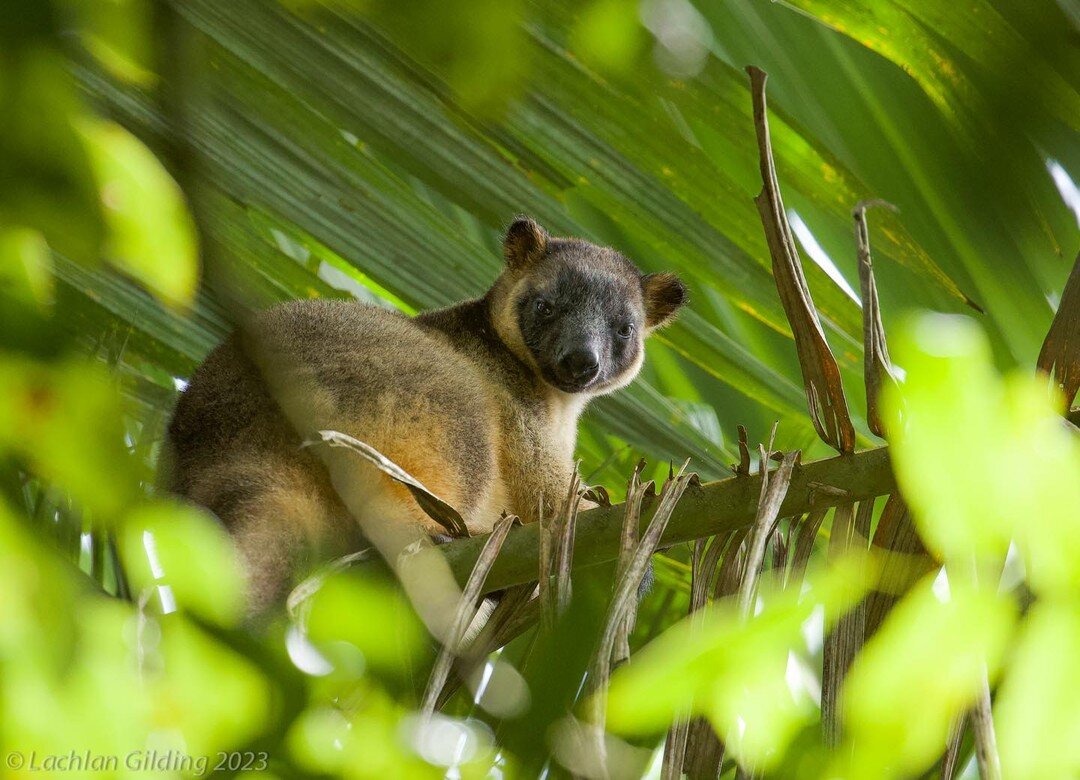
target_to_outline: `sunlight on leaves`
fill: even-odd
[[[88,50],[111,74],[121,80],[146,88],[154,85],[155,77],[152,68],[153,44],[151,33],[152,4],[147,0],[102,0],[92,3],[67,0],[76,17],[81,36]]]
[[[162,673],[154,680],[158,690],[152,691],[154,727],[167,730],[174,729],[180,732],[192,752],[214,750],[226,745],[240,744],[254,736],[270,715],[270,693],[266,682],[250,662],[187,621],[174,616],[161,620],[160,661]]]
[[[154,748],[200,754],[241,744],[265,726],[270,704],[267,683],[251,663],[177,615],[160,622],[140,614],[134,605],[102,596],[82,575],[31,539],[0,505],[0,647],[0,715],[5,725],[0,741],[0,748],[65,755],[74,750],[125,756],[136,749]]]
[[[888,393],[895,469],[925,541],[950,564],[952,595],[936,602],[928,587],[904,600],[857,662],[850,679],[848,710],[855,744],[878,747],[860,753],[868,763],[862,776],[881,776],[880,772],[908,773],[925,768],[940,754],[950,720],[972,704],[984,664],[992,681],[1010,630],[1012,606],[995,595],[1009,540],[1014,540],[1030,585],[1038,599],[1021,626],[1018,650],[1006,668],[995,714],[1000,728],[1001,755],[1009,777],[1065,777],[1080,769],[1080,755],[1073,749],[1080,727],[1073,700],[1080,685],[1074,670],[1080,643],[1080,621],[1072,605],[1080,588],[1080,480],[1080,439],[1061,420],[1043,382],[1025,372],[1002,379],[994,372],[986,339],[970,320],[931,314],[912,321],[896,351],[908,374],[903,388]],[[968,585],[977,563],[981,592]]]
[[[63,620],[65,612],[76,593],[75,583],[70,576],[70,567],[58,557],[46,556],[39,542],[24,532],[5,504],[0,501],[0,616],[0,664],[23,657],[45,663],[63,658],[70,652],[72,628]]]
[[[77,125],[89,153],[108,230],[105,252],[108,261],[144,285],[162,300],[171,304],[188,304],[194,295],[198,278],[198,255],[196,231],[180,188],[149,149],[119,125],[101,120],[85,119]]]
[[[1080,98],[1068,75],[1072,26],[1063,0],[972,0],[961,8],[934,0],[729,0],[589,0],[559,3],[356,0],[98,0],[10,0],[0,22],[0,474],[0,751],[127,753],[136,748],[193,753],[266,745],[276,763],[264,776],[402,777],[637,776],[672,720],[694,712],[711,724],[747,776],[876,778],[922,774],[941,755],[947,730],[989,678],[1006,778],[1079,777],[1080,564],[1079,446],[1027,372],[1002,380],[993,359],[1029,363],[1060,290],[1061,260],[1076,244],[1076,225],[1045,173],[1048,156],[1069,181]],[[931,583],[921,554],[811,570],[806,588],[763,585],[748,619],[721,602],[664,632],[685,611],[693,576],[681,544],[657,559],[657,589],[638,614],[633,657],[612,679],[609,724],[629,738],[595,734],[582,722],[580,661],[592,648],[585,576],[574,580],[580,616],[545,645],[508,646],[431,719],[414,712],[435,643],[378,561],[326,581],[290,622],[240,626],[244,580],[225,530],[198,510],[145,498],[169,409],[199,360],[252,308],[292,298],[330,296],[390,304],[409,313],[481,294],[500,266],[498,229],[520,208],[557,231],[610,243],[649,271],[679,271],[693,287],[693,307],[650,353],[642,380],[594,407],[577,439],[587,472],[611,489],[645,451],[658,475],[689,454],[705,478],[727,475],[734,422],[759,432],[780,417],[780,450],[809,443],[801,384],[750,196],[758,189],[744,62],[770,70],[778,167],[789,206],[805,216],[824,252],[851,271],[850,206],[870,194],[888,195],[904,212],[874,223],[883,310],[982,303],[988,340],[965,319],[920,318],[895,353],[910,379],[889,434],[901,488],[927,546],[951,575]],[[865,610],[853,607],[869,586],[901,601],[852,666],[841,694],[843,752],[829,753],[819,734],[821,635],[847,614],[856,634]],[[859,378],[859,316],[851,301],[812,263],[805,270],[848,387]],[[181,180],[200,201],[200,234],[158,148],[179,119],[188,153]],[[197,297],[200,235],[213,243],[215,267]],[[770,562],[790,554],[792,520],[783,519]],[[70,357],[83,351],[109,362],[112,375]],[[1006,548],[1014,550],[1008,581],[997,579]]]
[[[999,746],[1004,776],[1020,780],[1074,777],[1080,774],[1080,712],[1075,701],[1080,688],[1080,611],[1075,602],[1037,604],[1028,616],[1012,661],[1010,671],[1000,690],[995,710]]]
[[[1080,515],[1080,441],[1066,430],[1043,383],[1026,374],[1002,379],[993,371],[988,342],[970,319],[928,314],[914,321],[897,343],[898,362],[906,367],[907,377],[902,390],[890,389],[886,396],[891,411],[890,438],[897,477],[913,509],[920,534],[936,554],[947,559],[969,559],[974,552],[984,564],[1003,561],[1011,538],[1016,540],[1035,588],[1047,591],[1080,590],[1080,526],[1073,520]]]
[[[125,519],[122,540],[122,553],[126,571],[136,590],[156,590],[157,602],[167,612],[178,606],[220,624],[231,625],[240,617],[244,604],[244,582],[239,561],[230,539],[221,524],[196,507],[177,503],[155,503],[138,508]]]
[[[384,0],[287,0],[286,5],[300,8],[313,18],[320,18],[318,4],[359,13],[378,27],[395,35],[405,42],[411,55],[441,76],[452,90],[457,103],[481,115],[498,115],[520,92],[525,74],[526,39],[521,25],[525,18],[523,4],[518,0],[473,0],[467,10],[455,5],[433,0],[420,0],[410,3],[397,3]]]
[[[46,242],[40,233],[29,228],[0,228],[0,299],[7,299],[21,304],[43,308],[51,304],[53,295],[52,262]]]
[[[777,762],[799,730],[817,717],[817,706],[804,689],[793,691],[788,681],[789,652],[804,648],[803,627],[820,605],[824,608],[827,627],[858,601],[867,589],[862,558],[854,556],[831,564],[828,571],[812,572],[804,592],[765,589],[760,596],[763,606],[747,621],[742,620],[733,601],[719,602],[665,632],[612,677],[608,703],[608,726],[617,733],[636,734],[660,731],[681,714],[692,713],[706,716],[739,759],[766,770]]]
[[[420,656],[426,645],[426,632],[405,596],[387,581],[371,576],[336,575],[327,580],[312,598],[306,620],[308,636],[317,646],[323,643],[347,642],[360,650],[368,668],[393,675],[403,674]]]
[[[134,465],[124,446],[120,400],[111,381],[95,367],[77,360],[59,364],[53,367],[11,357],[0,356],[0,451],[19,455],[31,465],[35,472],[68,490],[85,508],[99,513],[104,521],[115,521],[123,508],[139,491]]]
[[[952,718],[970,706],[988,670],[992,676],[999,666],[1014,622],[1014,605],[993,593],[954,585],[944,601],[933,588],[933,577],[927,577],[894,608],[880,630],[857,657],[844,685],[843,710],[847,738],[856,748],[847,776],[868,779],[915,776],[927,768],[944,750]]]
[[[634,65],[647,39],[646,32],[637,17],[638,4],[632,0],[595,0],[582,9],[570,34],[570,41],[573,52],[585,62],[602,70],[625,72]]]

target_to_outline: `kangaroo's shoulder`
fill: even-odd
[[[449,347],[478,368],[485,383],[497,391],[503,391],[525,402],[540,394],[540,380],[526,363],[505,344],[491,320],[489,297],[485,296],[440,309],[421,312],[413,320],[421,329],[437,338],[444,339]]]

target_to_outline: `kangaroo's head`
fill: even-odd
[[[687,297],[686,287],[673,273],[643,274],[619,252],[578,239],[552,237],[532,219],[520,216],[510,227],[503,243],[506,267],[489,294],[493,323],[502,341],[546,383],[564,393],[598,395],[625,386],[639,373],[644,357],[644,338],[652,331],[670,322]]]

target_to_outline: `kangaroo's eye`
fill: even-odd
[[[634,331],[634,325],[631,323],[629,323],[624,325],[617,331],[617,335],[622,339],[629,339],[633,335]]]
[[[543,317],[550,317],[553,313],[553,308],[545,299],[538,299],[536,302],[535,307],[538,314]]]

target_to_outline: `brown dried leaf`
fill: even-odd
[[[746,527],[735,530],[721,563],[716,582],[713,598],[717,599],[729,597],[736,593],[742,580],[742,576],[746,555],[746,549],[743,543],[749,531]]]
[[[752,66],[747,68],[751,83],[755,127],[757,134],[763,190],[755,199],[771,254],[773,272],[780,298],[792,329],[805,386],[810,413],[816,430],[823,440],[841,452],[848,453],[854,451],[855,437],[837,364],[826,340],[809,291],[781,197],[770,140],[765,94],[766,72]]]
[[[976,751],[976,757],[980,780],[1001,780],[1002,774],[991,707],[991,694],[987,674],[984,670],[982,684],[975,705],[970,714]]]
[[[582,495],[580,478],[576,469],[560,516],[559,534],[556,538],[554,604],[558,614],[562,614],[568,605],[571,595],[571,572],[577,517]]]
[[[965,713],[957,718],[951,728],[946,750],[942,758],[940,776],[941,780],[951,780],[956,772],[967,717]]]
[[[639,541],[640,529],[641,503],[646,491],[646,486],[652,482],[642,484],[640,476],[646,464],[642,459],[634,470],[628,483],[618,562],[616,572],[615,583],[619,583],[629,568]],[[624,619],[617,633],[613,655],[613,661],[616,665],[630,658],[629,637],[633,630],[636,619],[636,610],[632,610]]]
[[[867,638],[873,636],[899,597],[918,577],[932,567],[932,562],[916,530],[905,503],[897,493],[889,497],[881,514],[872,544],[875,551],[885,553],[879,574],[877,587],[867,597],[866,609],[865,632]],[[925,565],[913,570],[912,563],[921,559],[925,561]]]
[[[725,750],[711,723],[703,717],[696,717],[687,725],[687,737],[683,760],[683,771],[690,780],[701,778],[715,778],[719,775]]]
[[[746,563],[744,567],[738,602],[739,611],[745,616],[749,616],[767,543],[777,520],[780,507],[789,487],[793,471],[799,460],[801,452],[797,450],[785,454],[777,471],[771,475],[763,472],[762,490],[756,517],[750,533]],[[763,457],[762,469],[767,462]]]
[[[455,657],[461,654],[464,649],[462,645],[466,632],[477,616],[478,609],[477,604],[482,592],[484,582],[512,526],[521,523],[515,515],[500,517],[487,540],[464,588],[451,625],[447,641],[440,650],[430,676],[421,709],[422,716],[430,716],[435,710],[436,704],[449,676]]]
[[[479,665],[483,664],[491,653],[506,645],[537,623],[540,614],[537,584],[533,582],[525,585],[514,586],[502,592],[497,603],[479,632],[455,663],[455,673],[444,685],[436,704],[436,709],[441,709],[464,680],[469,679]]]
[[[610,675],[612,656],[617,635],[628,614],[637,607],[637,591],[649,562],[675,508],[690,482],[692,475],[685,473],[688,460],[672,480],[667,481],[662,489],[659,503],[626,568],[619,579],[607,613],[605,624],[589,671],[590,685],[597,692],[592,701],[593,724],[599,733],[603,731],[606,706],[605,688]]]
[[[864,632],[864,620],[853,612],[839,619],[833,629],[825,639],[823,651],[823,664],[821,698],[821,721],[825,744],[832,748],[837,747],[841,741],[839,699],[843,680],[858,649],[861,645]],[[835,510],[828,556],[831,561],[843,556],[851,548],[855,535],[855,506],[851,503],[837,505]]]
[[[970,723],[979,778],[985,778],[989,780],[1001,780],[1002,775],[991,708],[991,697],[988,679],[984,677],[983,683],[971,710],[959,716],[951,728],[947,747],[941,761],[940,780],[952,780],[958,767],[959,755],[963,740],[965,726]]]
[[[728,548],[737,533],[733,531],[723,536],[718,535],[707,539],[699,540],[695,547],[691,563],[691,591],[689,611],[691,614],[704,607],[713,589],[717,573],[717,567],[721,558]]]
[[[788,539],[782,531],[779,522],[775,527],[768,546],[772,550],[771,568],[778,571],[782,574],[786,572],[787,560],[789,550]],[[790,523],[788,532],[790,535]]]
[[[896,384],[887,348],[885,333],[882,322],[875,278],[873,272],[866,212],[871,206],[882,206],[894,211],[896,207],[884,201],[876,200],[859,202],[853,210],[858,263],[858,268],[863,306],[864,372],[867,403],[867,424],[871,431],[881,437],[885,435],[881,420],[879,402],[882,385],[886,383]]]
[[[1080,387],[1080,254],[1078,254],[1060,300],[1057,311],[1043,344],[1037,362],[1038,369],[1049,376],[1064,396],[1066,409],[1072,404]]]
[[[557,520],[555,516],[547,517],[544,512],[543,496],[539,500],[539,506],[538,585],[538,598],[543,619],[550,625],[551,583],[552,558],[555,547],[554,539]]]
[[[797,533],[791,568],[785,580],[785,587],[792,583],[800,587],[807,567],[820,526],[830,507],[826,506],[821,506],[813,509],[796,523]]]
[[[611,498],[606,488],[600,484],[586,487],[582,496],[585,499],[603,507],[608,507],[612,506]]]
[[[751,461],[748,446],[747,429],[741,424],[737,426],[738,436],[738,442],[740,457],[740,462],[734,468],[735,474],[741,476],[750,476]]]
[[[824,643],[821,706],[823,732],[826,744],[834,748],[841,739],[839,703],[845,677],[855,657],[864,644],[866,633],[866,599],[864,598],[839,619]],[[856,510],[851,503],[838,506],[835,511],[828,555],[830,561],[840,558],[853,549],[866,552],[875,499],[870,498],[859,503]]]
[[[562,612],[569,600],[571,587],[570,572],[577,513],[582,495],[580,476],[576,468],[568,485],[567,491],[558,513],[549,518],[541,517],[539,560],[539,593],[541,614],[544,626],[550,629],[554,624],[556,616]]]
[[[689,723],[684,719],[678,719],[670,728],[666,737],[664,754],[661,769],[661,780],[680,780],[686,751],[689,728]]]
[[[349,435],[335,431],[322,430],[317,432],[318,439],[304,441],[302,447],[321,442],[334,447],[342,447],[357,453],[368,462],[396,481],[406,486],[425,513],[448,530],[453,537],[465,537],[470,535],[463,519],[456,509],[430,491],[414,477],[373,447]]]

